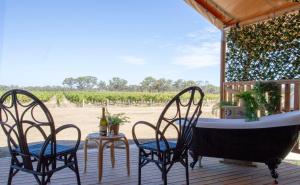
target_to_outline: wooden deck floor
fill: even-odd
[[[190,183],[199,185],[204,184],[232,184],[236,185],[253,184],[257,185],[264,184],[273,184],[273,180],[270,175],[268,168],[264,164],[260,164],[256,167],[246,167],[219,163],[219,159],[213,158],[204,158],[203,163],[203,168],[195,168],[194,170],[190,170]],[[109,154],[109,150],[106,150],[104,156],[104,173],[103,180],[100,184],[97,180],[97,151],[93,149],[89,151],[88,171],[85,175],[83,172],[83,152],[79,150],[78,155],[80,166],[81,180],[83,185],[104,184],[137,184],[137,149],[131,146],[131,177],[127,176],[125,161],[125,151],[121,149],[116,149],[116,165],[114,169],[111,168]],[[287,185],[288,184],[295,184],[300,185],[300,166],[294,165],[283,161],[278,170],[280,175],[279,180],[279,184]],[[149,164],[142,169],[142,184],[162,184],[160,171],[153,164]],[[53,175],[51,185],[69,185],[76,184],[74,173],[67,169]],[[168,184],[185,184],[185,175],[184,168],[179,164],[174,166],[168,175]],[[20,184],[27,185],[36,184],[34,178],[30,175],[20,172],[13,178],[13,184]],[[9,162],[9,158],[0,158],[0,185],[6,184]]]

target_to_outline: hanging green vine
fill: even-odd
[[[263,110],[261,111],[267,110],[267,114],[269,115],[274,114],[280,112],[281,91],[280,87],[278,84],[271,82],[256,82],[256,83],[253,88],[253,93],[254,91],[255,98],[259,106],[260,110]]]
[[[253,121],[258,120],[257,112],[259,109],[264,112],[267,110],[267,114],[269,115],[273,114],[278,113],[280,112],[281,90],[279,85],[273,82],[256,82],[252,90],[242,92],[236,95],[237,97],[238,98],[244,100],[245,104],[245,115],[246,121]]]
[[[258,120],[257,111],[259,106],[254,96],[253,95],[252,91],[247,91],[237,94],[236,96],[241,99],[244,100],[245,104],[245,117],[246,121],[254,121]]]
[[[226,70],[226,81],[238,81],[261,80],[295,79],[300,78],[300,12],[281,16],[268,21],[246,26],[239,28],[232,28],[227,34]]]

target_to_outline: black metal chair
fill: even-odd
[[[35,178],[38,184],[45,185],[49,182],[51,177],[54,173],[67,167],[74,171],[76,175],[78,185],[81,185],[76,154],[81,138],[81,133],[78,127],[70,124],[64,125],[56,129],[54,123],[52,116],[46,106],[35,96],[27,91],[15,89],[7,92],[0,97],[0,124],[4,132],[7,136],[8,146],[11,156],[11,162],[8,180],[7,184],[10,185],[12,182],[12,178],[20,171],[26,172],[32,174]],[[77,133],[77,138],[75,146],[62,145],[57,143],[56,135],[67,128],[74,129]],[[38,131],[41,135],[44,141],[37,143],[29,143],[30,141],[29,134],[33,131]],[[49,131],[49,135],[45,134]]]
[[[141,168],[150,162],[154,162],[162,172],[162,178],[165,185],[167,184],[167,174],[175,162],[179,162],[186,168],[186,181],[189,185],[188,156],[188,150],[191,144],[192,138],[192,129],[196,124],[199,117],[202,111],[201,110],[204,94],[200,88],[196,86],[192,86],[183,90],[174,97],[166,106],[162,112],[155,127],[150,123],[143,121],[138,122],[133,126],[132,131],[134,141],[139,148],[138,177],[138,184],[141,184]],[[150,127],[153,131],[155,135],[155,140],[142,143],[141,140],[137,140],[138,126],[145,126],[143,125]]]

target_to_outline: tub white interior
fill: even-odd
[[[261,117],[258,121],[254,121],[248,122],[244,120],[246,119],[225,119],[203,118],[199,118],[196,127],[202,128],[206,128],[227,129],[249,129],[264,128],[279,127],[295,125],[300,125],[300,111],[294,111],[292,112],[284,113]]]

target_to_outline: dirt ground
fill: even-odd
[[[84,140],[89,133],[96,132],[100,129],[98,127],[99,121],[97,117],[101,116],[101,106],[86,105],[85,107],[79,107],[75,105],[69,104],[63,104],[58,108],[54,103],[50,103],[46,103],[46,105],[49,109],[54,119],[56,128],[69,123],[74,124],[80,128],[81,132],[81,140]],[[131,142],[132,140],[132,126],[138,121],[146,121],[155,124],[164,107],[162,106],[108,106],[108,111],[113,114],[116,113],[124,113],[130,118],[130,122],[125,124],[120,127],[120,132],[124,133]],[[58,135],[57,140],[70,141],[77,139],[74,130],[69,130]],[[154,137],[152,130],[143,128],[138,128],[138,137],[145,139],[149,139]],[[7,151],[7,140],[5,135],[0,128],[0,156]],[[211,113],[212,106],[205,106],[202,108],[203,112],[201,117],[214,117]],[[41,136],[36,133],[32,133],[29,138],[30,138],[30,142],[37,142],[42,140]]]

